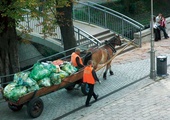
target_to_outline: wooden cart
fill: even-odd
[[[12,101],[4,97],[4,99],[8,102],[8,106],[11,110],[16,111],[18,111],[22,109],[23,105],[27,105],[27,111],[28,115],[29,115],[33,118],[39,117],[41,114],[43,110],[44,106],[43,102],[40,98],[40,97],[45,95],[56,91],[62,88],[66,88],[70,86],[73,86],[71,85],[76,83],[75,82],[81,79],[82,79],[83,73],[83,69],[82,69],[77,72],[69,76],[64,79],[63,79],[61,83],[57,85],[52,85],[54,86],[40,88],[39,90],[29,93],[19,98],[18,101]],[[3,95],[3,91],[2,89],[2,93]]]

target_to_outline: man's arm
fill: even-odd
[[[96,74],[95,70],[92,70],[92,74],[95,80],[99,82],[99,80]]]
[[[80,64],[80,62],[79,57],[76,57],[76,62],[79,68],[80,67],[84,67],[84,65]]]

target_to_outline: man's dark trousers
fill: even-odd
[[[90,100],[93,95],[94,99],[97,99],[97,96],[94,92],[94,84],[88,84],[89,88],[89,92],[87,96],[86,103],[86,105],[89,105]]]

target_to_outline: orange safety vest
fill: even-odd
[[[92,74],[93,67],[89,66],[86,66],[84,70],[83,77],[83,81],[84,83],[95,84],[95,80]]]
[[[80,64],[84,65],[83,64],[82,60],[79,55],[77,55],[74,51],[71,55],[71,62],[73,66],[77,67],[78,66],[76,61],[76,57],[79,57],[80,63]]]

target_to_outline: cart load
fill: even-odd
[[[43,62],[34,64],[33,69],[30,71],[23,72],[17,73],[14,76],[14,77],[13,81],[6,86],[3,91],[3,94],[5,98],[11,101],[18,101],[20,97],[21,97],[27,94],[38,90],[44,87],[49,87],[51,86],[60,84],[62,81],[63,80],[70,75],[75,73],[76,71],[77,73],[77,69],[69,62],[64,61],[58,65],[57,64],[53,64],[53,62]]]

